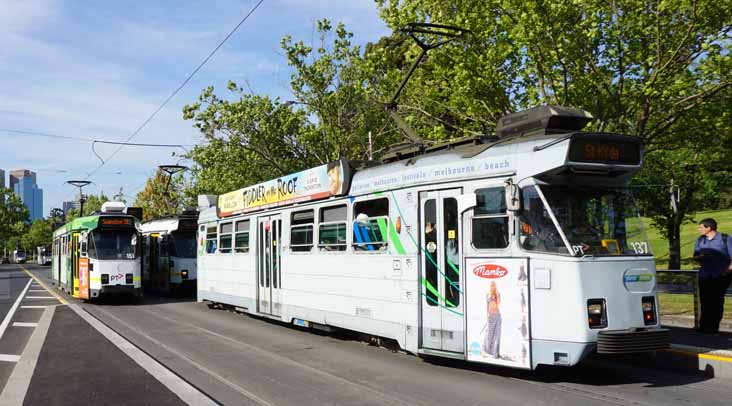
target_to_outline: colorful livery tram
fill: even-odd
[[[124,204],[119,202],[107,202],[102,207],[101,213],[76,219],[57,229],[54,233],[52,271],[52,279],[57,286],[74,297],[85,299],[92,299],[108,293],[119,292],[138,296],[142,295],[141,282],[141,264],[138,226],[139,222],[134,216],[126,214]]]
[[[541,364],[574,365],[591,353],[627,353],[653,351],[668,346],[668,331],[659,327],[654,259],[628,185],[629,178],[642,167],[643,145],[637,138],[613,134],[580,132],[592,117],[580,109],[543,106],[501,118],[495,139],[475,139],[400,151],[377,165],[339,161],[218,196],[199,196],[198,300],[229,305],[245,312],[303,326],[348,329],[395,340],[407,352],[529,369]]]

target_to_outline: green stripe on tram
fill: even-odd
[[[425,278],[424,279],[423,277],[422,282],[425,287],[429,291],[441,300],[448,306],[454,307],[458,307],[457,306],[439,294],[439,293],[435,287]]]
[[[458,276],[458,277],[461,276],[461,275],[459,271],[453,262],[448,258],[446,258],[446,260],[449,266]]]
[[[391,220],[389,223],[389,234],[391,239],[398,254],[403,255],[407,254],[401,242],[393,222]],[[383,222],[383,219],[379,219],[379,222]],[[380,227],[381,229],[381,224]]]

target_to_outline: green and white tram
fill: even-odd
[[[304,326],[348,329],[395,340],[405,351],[529,369],[545,364],[572,366],[594,351],[613,354],[654,351],[668,346],[668,331],[659,327],[654,260],[627,183],[642,166],[643,146],[637,138],[613,134],[580,132],[592,117],[580,109],[544,106],[509,115],[499,121],[496,140],[476,139],[398,153],[376,166],[339,161],[218,196],[199,196],[198,267],[198,300],[229,305],[246,312]]]
[[[196,276],[197,272],[196,247],[197,211],[185,212],[178,216],[150,220],[141,224],[141,231],[143,243],[143,285],[146,289],[168,293],[194,293],[196,289]]]
[[[52,269],[52,279],[58,287],[74,297],[85,299],[96,298],[104,294],[116,292],[127,293],[137,296],[142,296],[140,268],[139,222],[136,217],[125,213],[126,209],[122,202],[108,202],[103,204],[101,213],[76,219],[57,229],[54,233]]]

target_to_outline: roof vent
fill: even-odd
[[[498,122],[496,130],[496,135],[501,139],[524,136],[564,133],[578,131],[585,127],[593,118],[589,112],[579,109],[569,107],[555,106],[539,106],[504,116]]]
[[[109,201],[102,204],[101,211],[103,213],[124,213],[125,211],[126,206],[124,202],[110,201]]]

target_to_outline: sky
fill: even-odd
[[[259,0],[171,1],[167,0],[102,2],[85,0],[0,0],[0,170],[27,169],[37,172],[38,186],[44,190],[44,215],[75,197],[76,189],[66,184],[67,180],[85,178],[102,163],[94,154],[90,142],[33,136],[3,130],[35,132],[82,138],[124,141],[183,81]],[[309,44],[314,40],[315,21],[324,18],[343,23],[354,33],[353,43],[364,44],[391,33],[382,21],[372,0],[265,0],[262,4],[201,70],[131,142],[192,145],[201,141],[200,133],[189,122],[182,119],[182,106],[195,102],[202,89],[212,84],[222,96],[229,79],[240,84],[248,83],[253,92],[292,100],[289,84],[290,70],[279,44],[282,37],[288,34]],[[127,146],[88,179],[95,182],[84,189],[85,193],[116,195],[122,186],[127,202],[131,202],[159,165],[178,162],[171,154],[182,149],[154,149]],[[116,146],[96,144],[96,151],[103,157],[110,156]]]

